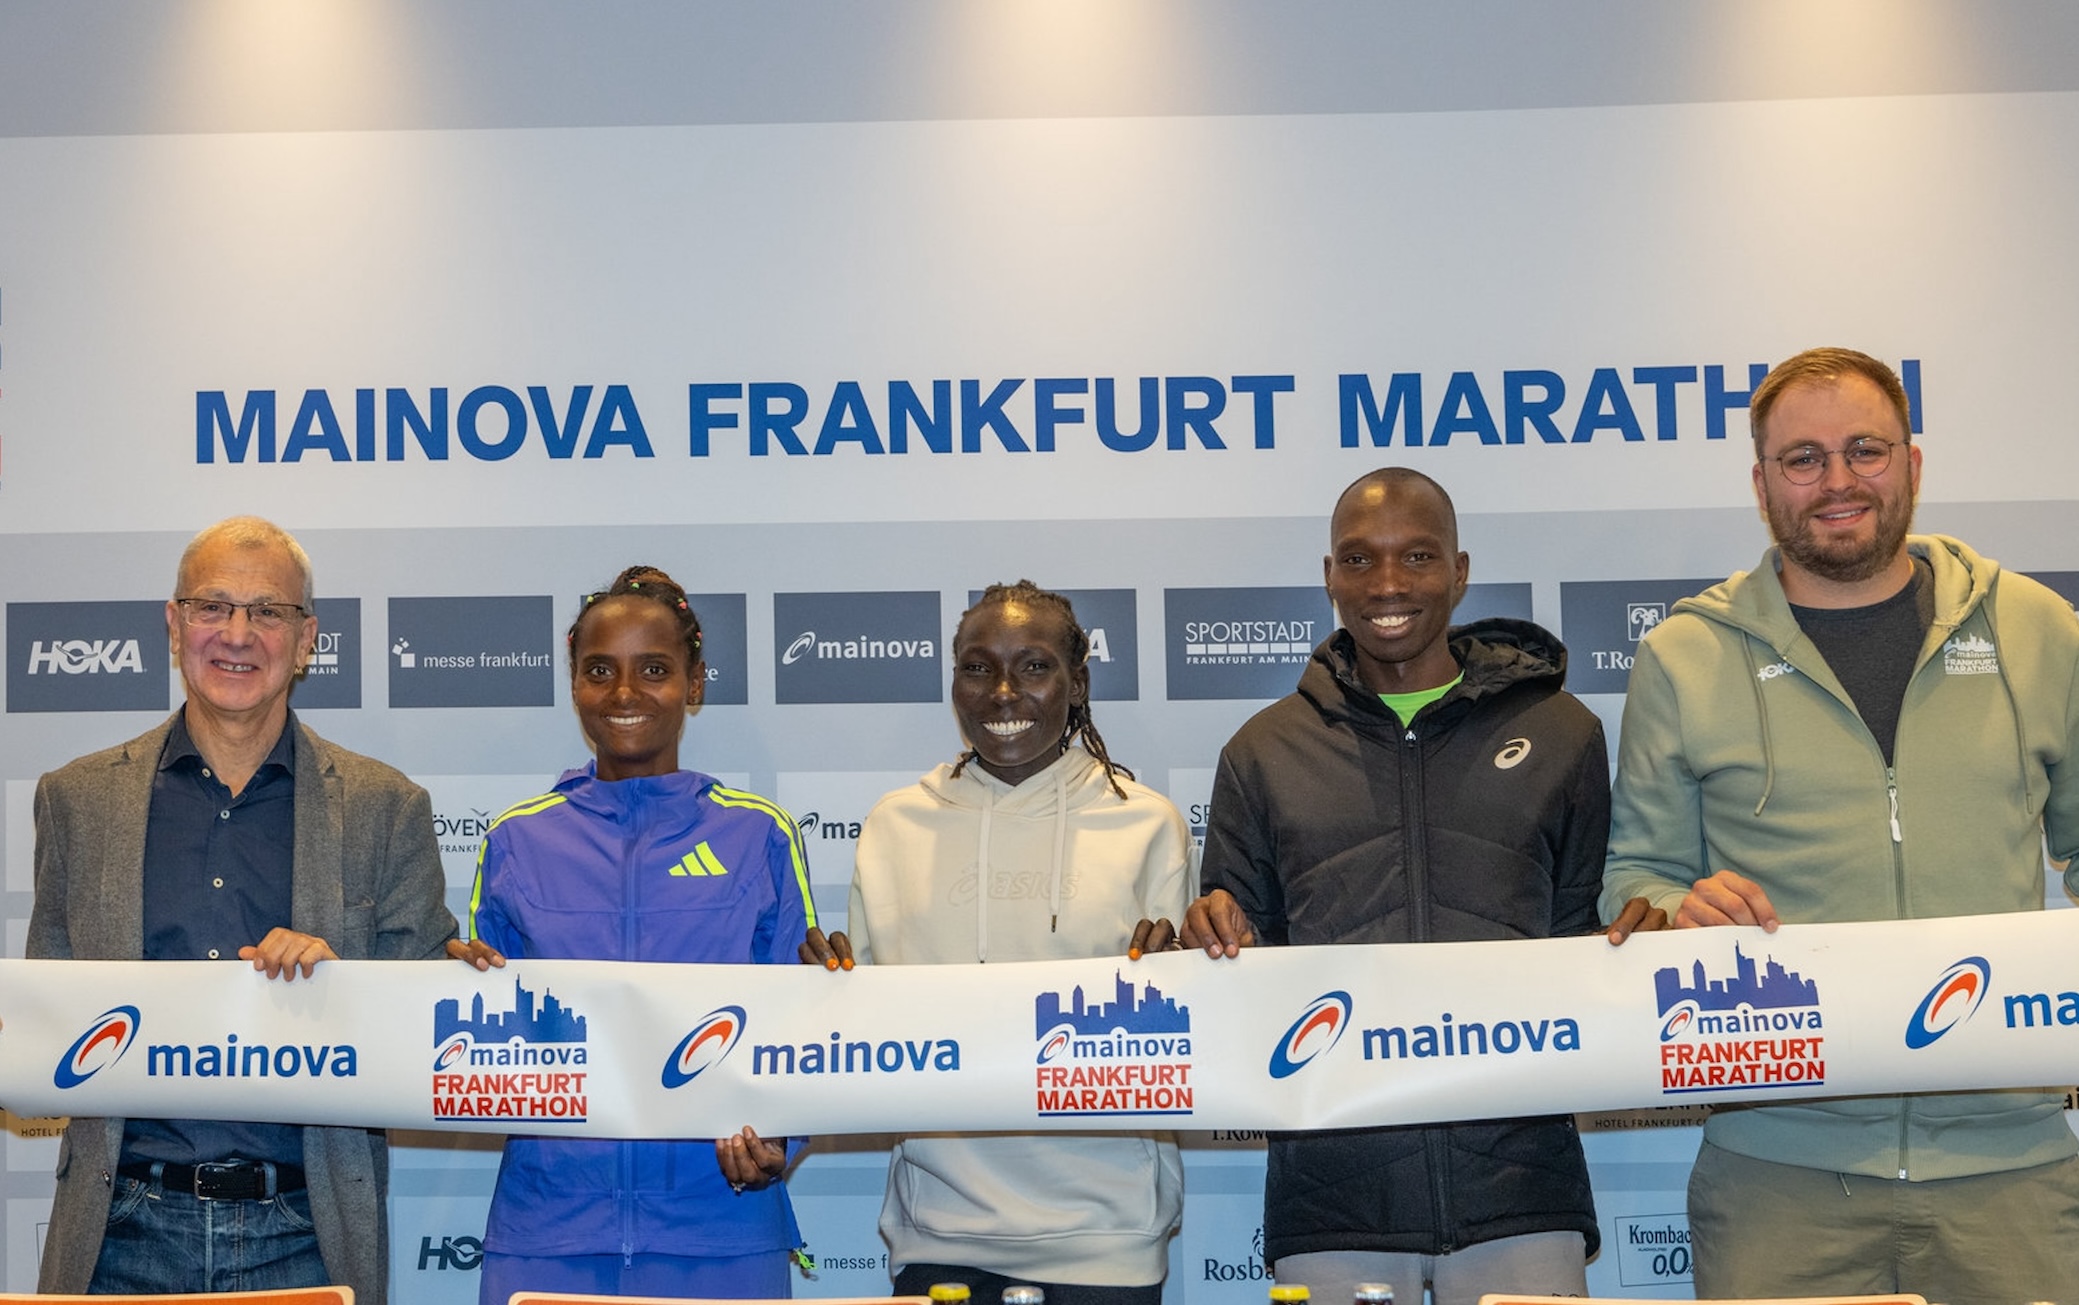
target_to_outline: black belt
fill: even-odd
[[[120,1176],[146,1182],[159,1181],[167,1189],[189,1192],[200,1200],[260,1200],[305,1187],[305,1175],[300,1166],[259,1161],[233,1160],[191,1166],[166,1162],[133,1162],[120,1166]]]

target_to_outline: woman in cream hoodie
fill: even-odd
[[[858,840],[847,933],[811,933],[802,958],[815,963],[948,964],[1119,956],[1124,959],[1140,922],[1159,919],[1158,939],[1192,897],[1189,831],[1175,807],[1111,760],[1090,719],[1087,636],[1065,598],[1022,582],[990,587],[955,628],[951,698],[968,751],[876,803]],[[1182,1201],[1181,1161],[1166,1133],[1105,1132],[910,1136],[894,1149],[879,1230],[890,1245],[897,1294],[923,1294],[934,1281],[965,1281],[977,1300],[992,1299],[1008,1281],[1044,1286],[1050,1305],[1157,1305]]]

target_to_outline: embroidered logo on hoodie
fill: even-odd
[[[1778,661],[1761,667],[1757,673],[1757,681],[1766,682],[1780,676],[1796,674],[1796,668],[1786,661]]]
[[[1989,640],[1975,634],[1959,634],[1950,638],[1942,647],[1944,672],[1948,675],[1982,675],[1999,673],[1996,651]]]

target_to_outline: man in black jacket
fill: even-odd
[[[1552,635],[1528,621],[1484,620],[1452,631],[1448,623],[1469,576],[1449,495],[1426,475],[1392,466],[1358,479],[1337,501],[1323,575],[1342,626],[1316,649],[1296,691],[1251,718],[1222,751],[1213,792],[1199,899],[1187,911],[1181,938],[1212,956],[1234,957],[1242,946],[1490,940],[1542,937],[1593,930],[1609,821],[1608,757],[1600,721],[1564,690],[1565,650]],[[1391,1281],[1411,1301],[1428,1281],[1438,1305],[1472,1305],[1483,1292],[1585,1295],[1585,1260],[1600,1242],[1586,1165],[1570,1116],[1272,1135],[1266,1180],[1265,1249],[1279,1283],[1305,1283],[1317,1301],[1348,1300],[1357,1281]]]

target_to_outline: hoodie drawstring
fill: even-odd
[[[988,960],[987,911],[990,877],[989,852],[994,801],[994,790],[984,783],[982,804],[980,814],[976,874],[976,912],[977,916],[976,959],[979,964]]]
[[[1743,651],[1748,665],[1750,689],[1755,701],[1760,733],[1760,743],[1764,764],[1764,778],[1760,796],[1753,811],[1756,816],[1760,815],[1772,793],[1775,768],[1767,696],[1763,691],[1762,668],[1756,661],[1754,653],[1754,639],[1750,637],[1742,641]],[[1778,660],[1785,660],[1779,653]]]
[[[1060,911],[1065,862],[1068,799],[1064,768],[1056,766],[1054,776],[1056,795],[1054,821],[1052,882],[1050,896],[1050,933],[1058,932],[1058,919]]]

